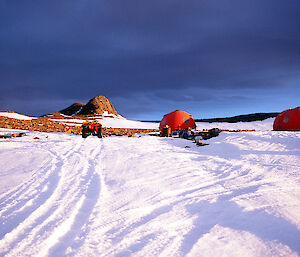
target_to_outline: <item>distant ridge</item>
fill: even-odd
[[[195,119],[196,122],[207,122],[211,123],[216,122],[224,122],[233,123],[240,122],[244,122],[261,121],[269,118],[273,118],[277,116],[280,113],[276,112],[271,112],[273,113],[256,113],[244,115],[240,115],[231,117],[218,118],[202,119]]]
[[[231,117],[217,118],[199,119],[195,119],[196,122],[207,122],[211,123],[216,122],[224,122],[233,123],[240,122],[244,122],[261,121],[270,118],[274,118],[280,113],[278,112],[273,112],[271,113],[257,113],[242,115],[235,116]],[[157,120],[148,120],[142,122],[160,122],[160,119],[159,121]]]

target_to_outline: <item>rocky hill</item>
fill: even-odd
[[[68,107],[60,111],[59,112],[65,115],[74,115],[78,113],[82,108],[82,107],[86,105],[83,103],[77,102]]]
[[[86,104],[82,103],[75,103],[68,107],[60,111],[59,112],[65,115],[79,115],[88,116],[103,115],[104,113],[117,116],[119,115],[112,104],[109,99],[108,99],[104,96],[97,96],[93,98]]]
[[[78,115],[89,115],[87,116],[94,115],[101,115],[105,112],[107,112],[109,114],[111,114],[118,115],[118,114],[115,109],[111,102],[106,97],[102,96],[97,96],[92,99],[85,105],[82,108],[78,113]]]

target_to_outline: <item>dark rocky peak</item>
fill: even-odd
[[[81,110],[84,105],[85,107],[85,104],[83,103],[77,102],[64,109],[60,111],[59,112],[65,115],[74,115],[78,114]]]

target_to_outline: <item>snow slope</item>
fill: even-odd
[[[258,132],[221,133],[219,137],[208,140],[209,146],[198,147],[188,140],[145,136],[133,138],[123,137],[114,137],[99,139],[93,136],[83,140],[80,136],[59,133],[46,133],[30,132],[27,137],[0,140],[0,162],[5,163],[0,170],[1,181],[0,188],[0,256],[266,256],[300,256],[300,133],[262,131]]]
[[[159,125],[159,123],[145,122],[130,120],[128,120],[124,118],[120,118],[102,117],[104,118],[95,117],[95,120],[97,120],[101,123],[103,127],[120,128],[126,128],[153,129],[158,129]],[[51,119],[51,120],[60,122],[67,125],[72,126],[81,126],[82,124],[85,120],[75,119]]]
[[[35,119],[37,118],[27,116],[25,115],[20,114],[12,112],[4,112],[0,111],[0,116],[6,117],[8,118],[12,118],[22,120],[30,120]]]

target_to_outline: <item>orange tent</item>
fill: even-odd
[[[300,131],[300,107],[297,107],[297,108],[286,110],[280,113],[275,119],[273,125],[273,129],[278,131]]]
[[[172,131],[178,129],[183,129],[190,128],[195,129],[196,127],[195,120],[194,122],[193,116],[185,112],[180,110],[175,110],[177,111],[174,111],[165,115],[164,116],[160,123],[159,129],[161,132],[165,126],[166,128],[167,124],[171,129]]]

